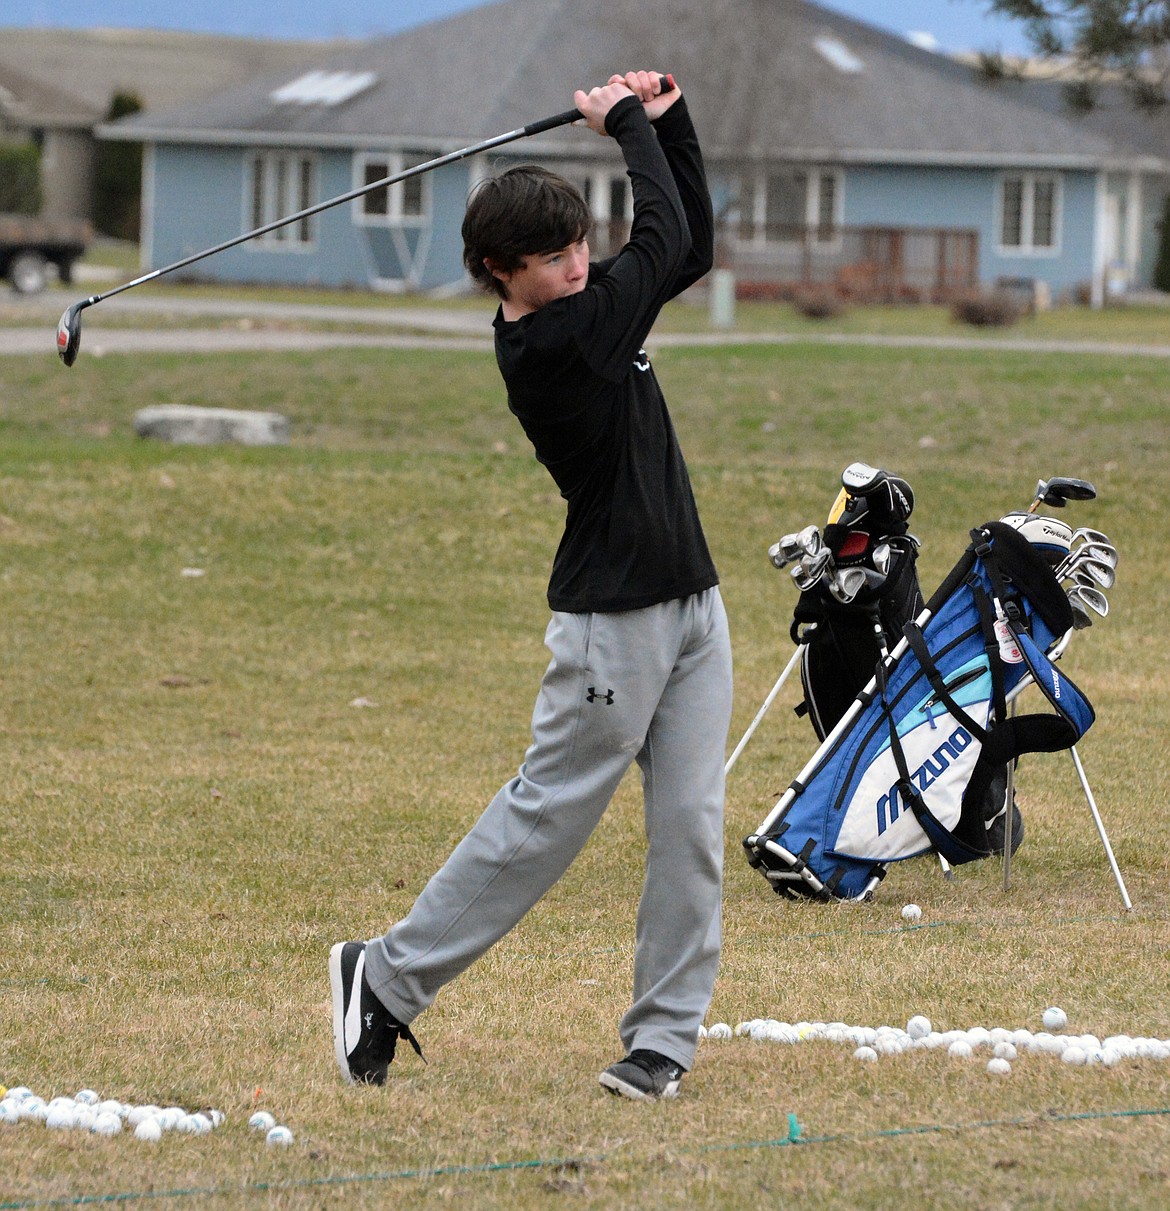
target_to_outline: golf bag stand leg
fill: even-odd
[[[1003,865],[1003,889],[1006,893],[1010,888],[1011,864],[1013,839],[1014,805],[1015,759],[1008,762],[1006,778]],[[1016,701],[1013,697],[1008,708],[1009,719],[1016,714]]]
[[[1126,910],[1131,912],[1132,904],[1116,860],[1078,752],[1075,745],[1070,748],[1072,759],[1095,824]]]
[[[800,660],[806,645],[800,643],[761,706],[755,717],[728,760],[725,767],[725,776],[729,774],[744,749],[773,703],[780,690]]]

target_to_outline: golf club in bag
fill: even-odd
[[[81,312],[88,307],[280,228],[297,222],[370,193],[512,142],[576,122],[583,117],[577,109],[570,109],[438,157],[324,201],[161,267],[123,284],[70,305],[61,316],[56,331],[57,350],[66,367],[74,365],[79,351],[81,335]],[[661,76],[661,92],[670,92],[676,87],[669,73]]]
[[[1124,902],[1131,906],[1075,746],[1095,717],[1080,689],[1054,667],[1074,630],[1074,607],[1055,571],[1075,561],[1068,527],[1031,511],[977,527],[961,560],[917,616],[905,624],[890,653],[880,616],[869,620],[880,654],[862,688],[756,832],[743,841],[748,860],[780,895],[842,900],[870,898],[891,863],[933,851],[948,869],[996,851],[987,813],[989,796],[1014,805],[1014,769],[1021,753],[1069,749]],[[1029,684],[1038,687],[1052,713],[1016,716],[1015,701]],[[1002,837],[1006,887],[1015,820],[1005,810]],[[1068,481],[1078,486],[1065,499],[1086,499],[1084,481]],[[770,553],[774,563],[782,557],[783,539]],[[1006,771],[1006,797],[994,787]],[[1074,581],[1069,594],[1086,591]],[[1081,549],[1096,541],[1084,534]]]

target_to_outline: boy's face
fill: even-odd
[[[511,271],[491,270],[504,285],[507,296],[504,302],[505,315],[511,319],[536,311],[551,301],[574,294],[584,289],[587,283],[589,250],[587,240],[582,239],[561,249],[527,256],[520,267]]]

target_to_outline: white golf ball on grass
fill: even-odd
[[[288,1127],[280,1125],[275,1125],[266,1133],[266,1144],[269,1146],[290,1146],[293,1142],[293,1135]]]
[[[925,1038],[932,1033],[932,1025],[930,1019],[923,1015],[915,1015],[907,1021],[906,1032],[914,1040]]]
[[[162,1137],[163,1131],[157,1119],[153,1117],[140,1118],[134,1128],[134,1134],[137,1139],[149,1142],[158,1142]]]
[[[901,913],[903,920],[909,923],[916,923],[922,918],[922,910],[919,905],[912,903],[908,903],[902,908]]]
[[[1000,1057],[994,1057],[987,1062],[987,1070],[989,1074],[1003,1076],[1010,1075],[1011,1071],[1011,1066],[1007,1059]]]
[[[1056,1006],[1046,1008],[1042,1016],[1042,1023],[1046,1030],[1051,1031],[1063,1030],[1067,1024],[1067,1015],[1064,1010]]]
[[[257,1111],[248,1119],[248,1125],[252,1130],[268,1132],[276,1125],[275,1117],[270,1113],[266,1111]]]

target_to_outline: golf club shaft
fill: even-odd
[[[573,110],[436,158],[309,207],[171,263],[88,299],[85,305],[91,305],[259,237],[370,193],[476,154],[536,132],[567,124],[580,118],[579,111]]]
[[[89,306],[241,244],[368,194],[517,140],[573,123],[584,116],[576,109],[570,109],[435,158],[311,206],[164,266],[114,288],[86,299],[82,305]],[[675,86],[671,76],[664,74],[662,78],[662,92],[672,92]]]

